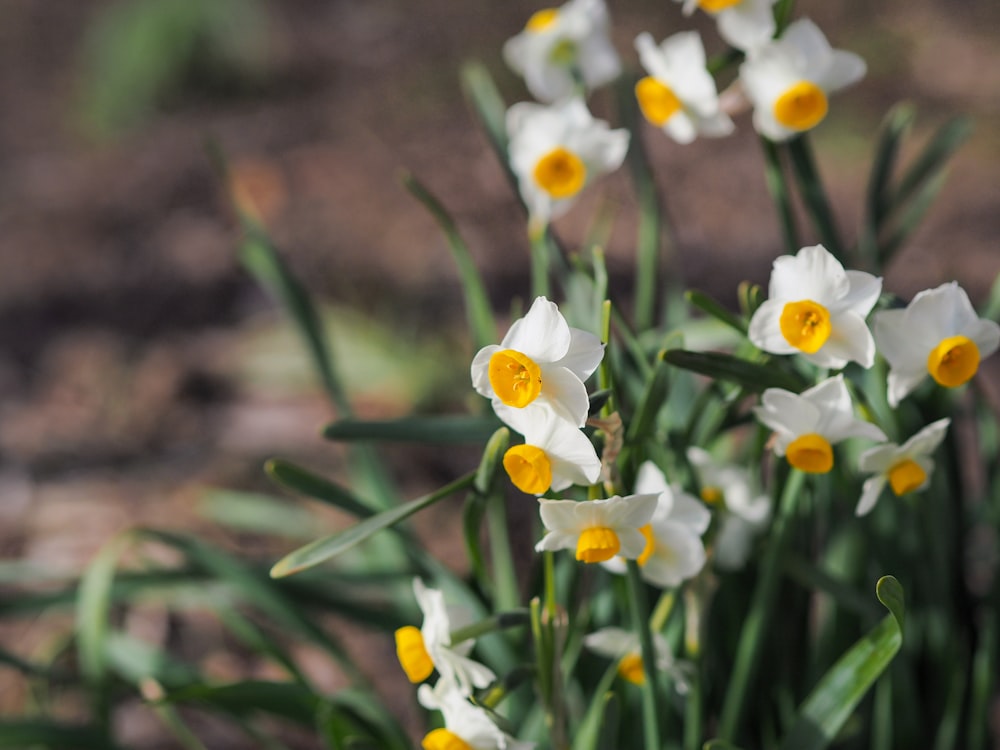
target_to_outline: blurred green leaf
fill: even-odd
[[[913,162],[900,179],[893,199],[894,209],[904,203],[915,195],[924,183],[936,176],[944,167],[949,159],[972,133],[972,119],[965,116],[959,116],[951,119],[938,129],[921,154]]]
[[[696,290],[688,290],[685,294],[686,299],[693,305],[714,318],[737,331],[745,336],[747,332],[748,321],[732,313],[718,302],[706,294]]]
[[[213,488],[208,488],[203,493],[199,509],[202,514],[216,523],[244,532],[281,536],[294,539],[309,538],[315,536],[318,519],[314,514],[287,501],[260,494]]]
[[[673,348],[665,353],[664,358],[668,363],[712,378],[736,383],[751,392],[759,392],[771,387],[781,388],[799,393],[807,386],[800,378],[776,367],[772,364],[760,364],[718,352],[696,352]]]
[[[41,720],[0,720],[0,747],[21,750],[28,748],[49,748],[53,750],[114,750],[119,747],[107,734],[95,727],[52,722]]]
[[[872,267],[877,267],[875,255],[878,235],[891,206],[892,199],[890,182],[903,139],[912,126],[915,115],[914,107],[909,103],[900,103],[891,109],[882,122],[868,181],[862,253],[869,257]]]
[[[668,394],[668,383],[670,370],[667,366],[667,357],[668,350],[663,350],[655,357],[653,375],[647,380],[642,396],[635,410],[632,420],[629,424],[626,434],[626,441],[631,444],[637,443],[650,435],[655,427],[657,416],[664,404]]]
[[[193,703],[242,716],[261,711],[279,716],[307,726],[313,725],[321,699],[308,688],[298,683],[255,680],[245,680],[223,685],[216,685],[205,683],[190,685],[166,693],[162,700],[169,703]]]
[[[460,72],[463,93],[475,113],[511,183],[516,189],[517,180],[510,168],[507,156],[506,105],[486,67],[479,62],[470,62],[463,65]]]
[[[490,437],[500,424],[494,416],[447,415],[443,416],[409,416],[397,419],[381,421],[368,421],[345,419],[326,426],[323,430],[323,436],[328,439],[342,441],[366,441],[439,443],[482,443]]]
[[[808,134],[803,133],[789,141],[785,146],[789,154],[798,185],[800,194],[822,243],[828,251],[843,262],[843,253],[844,249],[837,230],[835,217],[816,164]]]
[[[272,459],[265,463],[265,472],[279,484],[308,497],[321,501],[362,518],[373,515],[376,511],[353,495],[349,490],[290,462],[280,459]]]

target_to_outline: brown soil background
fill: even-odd
[[[471,353],[462,332],[460,291],[447,247],[430,217],[397,183],[400,168],[416,173],[450,208],[485,275],[496,309],[508,310],[512,296],[527,295],[527,246],[520,209],[462,98],[457,73],[464,60],[479,59],[491,69],[509,103],[528,96],[502,65],[500,47],[539,5],[528,2],[273,0],[264,4],[269,18],[264,83],[249,93],[180,91],[144,122],[112,139],[94,142],[79,125],[82,38],[105,0],[6,0],[0,8],[0,558],[28,560],[62,572],[76,572],[115,531],[140,523],[175,529],[196,528],[247,554],[261,554],[253,538],[222,534],[198,512],[208,485],[274,492],[261,474],[262,461],[279,453],[332,475],[342,472],[342,453],[317,437],[317,428],[333,416],[307,373],[274,308],[237,264],[232,219],[204,149],[206,136],[217,140],[259,200],[277,244],[310,288],[349,327],[355,310],[384,336],[416,340],[431,359],[460,364],[457,376],[430,367],[435,382],[415,384],[405,375],[383,379],[363,370],[351,380],[361,413],[387,415],[423,408],[460,408],[467,400],[464,369]],[[981,302],[1000,269],[1000,7],[990,0],[849,2],[801,2],[797,14],[814,17],[835,45],[857,51],[869,61],[869,77],[833,101],[831,115],[814,136],[821,167],[847,239],[855,237],[874,134],[885,110],[900,100],[914,101],[919,116],[908,154],[950,116],[969,113],[977,129],[954,161],[948,183],[924,224],[887,272],[886,287],[904,297],[955,277]],[[651,131],[644,133],[677,240],[672,273],[732,304],[741,279],[764,283],[780,242],[775,215],[763,186],[760,153],[747,116],[734,137],[679,147]],[[619,209],[607,256],[619,294],[630,292],[633,197],[623,174],[596,186],[557,227],[570,247],[583,236],[591,210],[603,199]],[[629,66],[637,63],[630,41],[644,29],[658,38],[690,25],[672,2],[610,2],[618,48]],[[467,455],[391,449],[395,477],[409,492],[433,487],[465,468]],[[0,635],[7,647],[29,656],[52,640],[52,625],[34,620],[3,625]],[[221,639],[210,623],[194,625],[221,676],[254,670],[216,647]],[[21,711],[24,688],[0,671],[0,716]],[[132,728],[134,746],[154,747],[154,729]],[[610,98],[599,93],[592,102],[598,113],[610,113]],[[697,20],[710,46],[718,41],[707,24]]]

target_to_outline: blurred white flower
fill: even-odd
[[[876,474],[865,481],[860,499],[855,511],[857,516],[866,515],[874,506],[887,482],[896,496],[926,489],[935,464],[931,456],[943,439],[950,424],[950,419],[944,418],[928,425],[915,434],[901,446],[892,443],[876,446],[864,452],[859,458],[860,471]]]
[[[828,110],[828,95],[856,82],[865,75],[866,66],[862,58],[851,52],[832,49],[823,34],[813,22],[807,19],[801,19],[789,25],[781,37],[758,48],[741,64],[739,76],[745,91],[754,106],[754,125],[761,134],[774,141],[782,141],[814,127],[825,118]]]
[[[450,631],[467,623],[460,613],[449,613],[442,591],[429,588],[419,579],[414,579],[413,586],[416,599],[424,617],[421,629],[406,625],[395,632],[397,655],[403,669],[410,681],[416,683],[426,680],[436,667],[441,680],[453,683],[458,691],[465,695],[470,695],[473,687],[487,687],[495,678],[495,674],[487,667],[467,657],[474,643],[470,640],[452,644]]]
[[[536,99],[543,102],[553,102],[580,93],[578,86],[593,89],[610,82],[621,73],[621,62],[609,38],[609,16],[604,0],[571,0],[561,7],[539,10],[530,17],[523,31],[507,41],[503,48],[503,57],[509,67],[524,78],[527,88]]]
[[[713,137],[729,135],[735,129],[732,120],[720,110],[719,98],[714,81],[706,68],[705,50],[698,32],[675,33],[657,46],[649,33],[643,33],[636,38],[635,43],[642,65],[649,74],[636,83],[635,91],[640,108],[646,119],[681,144],[691,143],[698,135]]]
[[[549,106],[526,102],[517,103],[507,110],[506,127],[509,138],[509,155],[511,167],[517,177],[520,193],[528,209],[534,232],[566,211],[584,187],[602,175],[618,168],[622,163],[628,149],[629,135],[626,129],[611,129],[606,121],[594,119],[581,98],[574,98]]]
[[[423,739],[421,745],[424,750],[532,750],[534,743],[516,740],[505,733],[496,725],[486,710],[469,702],[464,694],[453,683],[442,679],[432,688],[428,685],[421,685],[418,691],[418,700],[424,708],[441,711],[446,726],[432,730]]]
[[[954,281],[933,289],[920,291],[905,309],[880,311],[873,316],[873,330],[878,349],[890,365],[888,380],[888,403],[895,407],[929,375],[939,384],[946,387],[957,387],[967,382],[978,371],[980,360],[996,351],[1000,345],[1000,324],[978,317],[965,291]]]
[[[514,485],[527,494],[541,495],[550,489],[560,491],[572,485],[588,485],[596,482],[601,472],[601,462],[591,441],[580,429],[547,408],[512,410],[507,413],[509,425],[525,436],[525,443],[508,448],[503,458],[503,465]]]
[[[647,541],[637,560],[643,580],[663,588],[677,586],[683,581],[694,577],[705,566],[706,554],[701,538],[711,522],[711,514],[705,505],[676,486],[669,485],[661,470],[649,460],[640,466],[634,487],[638,493],[652,493],[656,500],[655,510],[648,524],[639,529]],[[604,563],[604,567],[615,573],[624,573],[627,565],[619,556]]]
[[[771,513],[771,498],[765,493],[755,493],[752,487],[749,472],[744,468],[733,464],[716,462],[708,452],[701,448],[692,446],[687,449],[687,456],[697,475],[701,489],[701,497],[707,504],[718,511],[720,521],[719,530],[714,540],[712,560],[722,570],[735,570],[743,567],[750,553],[753,539],[766,525]]]
[[[640,642],[637,634],[617,627],[607,627],[584,636],[584,646],[599,655],[618,660],[618,674],[627,681],[637,685],[645,684],[645,672],[642,660]],[[686,693],[689,687],[686,664],[676,661],[664,636],[659,633],[652,633],[656,670],[667,672],[673,680],[678,693]]]
[[[875,342],[865,322],[866,317],[877,301],[882,289],[882,279],[860,271],[846,271],[838,260],[821,245],[802,248],[795,256],[781,256],[774,261],[769,284],[769,297],[755,312],[749,324],[748,337],[753,344],[764,351],[777,354],[801,353],[806,359],[820,367],[839,369],[854,360],[867,369],[874,363]]]
[[[556,305],[543,297],[537,297],[525,317],[514,322],[500,344],[486,346],[477,353],[471,365],[472,383],[477,392],[490,399],[498,416],[518,431],[527,431],[532,420],[540,422],[548,418],[542,411],[515,417],[513,411],[547,406],[558,416],[578,427],[585,425],[590,402],[583,382],[595,371],[603,356],[604,345],[597,336],[583,330],[570,327]]]
[[[754,407],[754,412],[761,423],[775,431],[773,447],[777,456],[785,456],[792,466],[807,473],[825,473],[832,469],[834,461],[832,445],[851,437],[866,438],[884,442],[887,436],[874,424],[855,417],[850,396],[842,375],[828,379],[799,394],[776,388],[769,388],[762,393],[761,405]]]
[[[771,40],[776,30],[776,26],[772,7],[778,0],[677,0],[684,3],[684,13],[690,15],[696,8],[700,8],[715,18],[720,36],[732,46],[746,52],[750,52]]]
[[[536,551],[575,550],[576,560],[588,563],[603,562],[617,555],[632,559],[639,558],[646,546],[646,537],[639,529],[650,522],[657,505],[657,496],[653,494],[638,494],[621,497],[617,496],[606,499],[583,501],[541,499],[540,504],[540,515],[547,532],[536,546]]]

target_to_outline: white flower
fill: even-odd
[[[780,39],[768,43],[759,48],[741,64],[739,76],[746,93],[754,106],[754,125],[761,134],[774,141],[782,141],[814,127],[825,118],[828,110],[828,95],[861,79],[867,70],[864,61],[854,53],[832,49],[821,31],[809,19],[801,19],[790,24]]]
[[[548,533],[535,546],[536,551],[553,551],[563,549],[574,549],[577,560],[588,563],[603,562],[619,554],[630,559],[639,558],[646,545],[646,540],[640,528],[649,523],[657,504],[657,496],[652,494],[638,494],[623,497],[617,496],[606,499],[583,501],[541,499],[540,504],[540,517]]]
[[[752,489],[749,472],[744,468],[734,464],[718,463],[703,449],[693,446],[688,448],[687,457],[698,475],[702,499],[711,506],[719,509],[720,527],[713,545],[713,560],[716,566],[724,570],[734,570],[742,568],[750,554],[753,538],[765,527],[771,511],[771,498],[765,493],[755,494]]]
[[[705,566],[706,554],[701,537],[710,524],[711,514],[704,504],[681,490],[679,486],[668,484],[661,470],[648,460],[640,466],[635,483],[636,492],[654,493],[657,500],[655,510],[648,525],[640,529],[647,542],[637,560],[643,579],[662,588],[677,586],[683,581],[694,577]],[[626,565],[620,557],[604,562],[604,567],[612,572],[624,573]]]
[[[533,14],[522,32],[507,41],[503,48],[503,57],[510,68],[523,77],[530,92],[538,101],[553,102],[577,93],[578,81],[589,90],[613,81],[621,72],[621,62],[610,40],[608,11],[603,0],[571,0],[559,8],[547,8]]]
[[[772,7],[778,0],[677,0],[684,3],[684,13],[690,15],[698,7],[715,17],[719,34],[726,42],[740,50],[749,52],[771,40],[776,30]]]
[[[834,459],[832,445],[851,437],[858,437],[881,441],[887,440],[885,434],[876,425],[855,417],[850,396],[842,374],[822,382],[798,395],[782,389],[770,388],[762,393],[761,405],[754,407],[754,412],[761,423],[775,431],[774,452],[779,456],[785,456],[793,467],[809,473],[827,473],[833,466]]]
[[[580,98],[574,98],[549,106],[526,102],[517,103],[507,110],[506,127],[509,138],[509,156],[511,167],[518,179],[520,193],[528,209],[533,227],[543,226],[566,211],[583,188],[601,175],[617,169],[622,163],[628,149],[629,135],[626,129],[610,129],[608,123],[594,118]]]
[[[860,471],[876,474],[865,481],[860,499],[855,511],[857,516],[863,516],[872,510],[887,482],[896,496],[926,489],[935,463],[931,456],[943,439],[950,424],[950,419],[944,418],[928,425],[915,434],[901,446],[891,443],[877,446],[866,451],[859,458]]]
[[[965,291],[954,281],[932,289],[919,292],[905,309],[880,311],[873,316],[873,330],[878,349],[890,365],[888,380],[888,402],[894,408],[929,375],[939,384],[948,387],[956,387],[965,383],[976,374],[981,359],[995,352],[1000,346],[1000,327],[996,322],[978,317]]]
[[[435,667],[439,673],[440,679],[453,683],[462,694],[469,695],[473,686],[480,688],[488,686],[495,678],[495,674],[488,668],[466,656],[473,646],[473,641],[469,640],[453,644],[451,640],[451,629],[468,623],[462,621],[461,613],[449,613],[441,591],[427,588],[420,579],[414,579],[413,585],[416,598],[424,617],[420,630],[412,626],[404,626],[395,633],[398,660],[412,683],[421,682],[430,676]]]
[[[516,429],[515,422],[524,425],[524,420],[511,415],[515,410],[548,406],[560,417],[580,428],[585,424],[589,408],[589,401],[584,382],[595,370],[603,357],[604,346],[597,336],[583,330],[570,327],[555,304],[542,297],[537,297],[525,317],[514,322],[500,344],[486,346],[477,353],[471,365],[471,378],[476,391],[492,400],[494,409],[500,418]]]
[[[877,301],[881,291],[882,280],[865,272],[845,270],[838,260],[821,245],[802,248],[795,256],[786,255],[775,259],[769,285],[769,298],[755,312],[749,324],[748,337],[753,344],[764,351],[776,354],[801,353],[806,359],[820,367],[841,369],[851,360],[869,369],[874,362],[875,342],[865,322],[865,318]]]
[[[503,465],[515,486],[527,494],[541,495],[550,489],[560,491],[572,485],[589,485],[597,482],[601,469],[601,462],[591,441],[581,430],[548,408],[539,407],[517,410],[509,410],[506,414],[510,425],[525,436],[524,444],[512,446],[503,456]]]
[[[428,685],[421,685],[418,691],[418,700],[423,707],[432,710],[439,710],[443,715],[445,727],[432,730],[423,739],[421,745],[425,750],[521,750],[532,750],[534,743],[515,740],[500,729],[494,722],[486,710],[469,702],[466,697],[454,684],[442,679],[432,688]]]
[[[680,144],[691,143],[699,134],[712,137],[729,135],[735,129],[732,120],[720,110],[719,99],[714,80],[706,68],[705,52],[698,32],[680,32],[666,39],[657,47],[651,35],[644,33],[636,37],[635,44],[643,66],[649,74],[636,83],[635,91],[641,110],[648,121],[662,130]]]
[[[618,660],[618,675],[637,686],[645,683],[645,672],[641,654],[641,645],[637,634],[617,627],[607,627],[584,636],[584,646],[599,655]],[[652,633],[656,669],[667,672],[674,681],[678,692],[685,693],[689,687],[685,665],[675,660],[672,652],[664,636],[659,633]]]

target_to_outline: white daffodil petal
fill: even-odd
[[[866,515],[872,510],[886,484],[886,478],[882,475],[876,475],[866,480],[863,486],[861,497],[855,510],[855,515],[859,517]]]
[[[684,493],[678,488],[674,488],[674,504],[669,517],[672,522],[679,523],[691,529],[700,535],[707,531],[711,521],[711,513],[703,503]]]
[[[850,291],[850,283],[844,268],[840,262],[821,245],[803,247],[795,256],[781,256],[774,261],[769,286],[769,297],[790,301],[807,299],[826,304],[831,300],[845,297]]]
[[[720,35],[726,42],[740,50],[747,51],[753,50],[770,41],[774,35],[776,27],[771,7],[772,2],[755,2],[751,0],[744,0],[740,4],[717,14],[717,27]]]
[[[950,418],[943,418],[927,425],[915,434],[901,446],[901,451],[907,456],[921,455],[929,455],[935,451],[942,441],[950,425]]]
[[[863,318],[869,314],[881,295],[883,279],[868,273],[854,270],[847,270],[846,274],[849,284],[849,291],[836,305],[836,309],[848,309],[856,313]]]
[[[662,471],[655,464],[650,461],[645,461],[640,466],[636,476],[635,485],[635,491],[639,494],[659,494],[669,490],[669,485]]]
[[[777,299],[768,299],[760,305],[751,318],[748,328],[748,338],[758,349],[776,354],[795,354],[798,350],[787,341],[781,331],[780,324],[780,319],[785,307],[785,301]]]
[[[862,316],[852,311],[848,310],[832,318],[830,337],[821,349],[813,355],[804,355],[820,366],[838,370],[843,367],[850,361],[854,361],[867,369],[873,365],[876,349],[873,337]]]
[[[655,541],[654,551],[641,568],[642,578],[662,588],[677,586],[683,581],[696,575],[703,568],[706,559],[704,546],[699,536],[680,524],[667,523],[656,525],[653,530]]]
[[[899,448],[896,444],[890,443],[888,444],[875,446],[863,452],[858,459],[859,470],[866,473],[883,473],[887,471],[898,461]]]
[[[543,297],[537,297],[526,315],[514,323],[502,342],[502,347],[520,351],[538,362],[554,362],[563,358],[569,350],[572,338],[571,330],[563,315],[559,311],[557,305]]]
[[[563,366],[546,367],[543,371],[543,391],[557,413],[579,427],[584,427],[589,409],[589,397],[582,381],[571,371]]]
[[[584,382],[598,367],[604,356],[605,346],[599,337],[587,331],[576,328],[570,328],[571,336],[570,344],[566,353],[556,364],[568,369]]]

